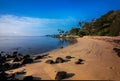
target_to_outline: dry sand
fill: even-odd
[[[111,40],[116,39],[120,39],[120,37],[94,37],[87,36],[82,38],[77,38],[77,43],[66,47],[62,49],[59,49],[49,52],[49,56],[51,56],[52,57],[47,57],[39,61],[42,61],[40,62],[39,62],[31,64],[27,64],[27,65],[21,68],[13,70],[13,72],[21,71],[21,70],[25,69],[26,72],[25,76],[31,75],[37,77],[41,77],[42,80],[54,80],[55,78],[56,73],[59,71],[65,71],[69,73],[74,73],[75,75],[71,77],[64,79],[67,80],[111,80],[120,81],[120,57],[117,56],[116,51],[115,53],[112,49],[117,46],[118,48],[119,46],[119,45],[115,43],[111,42]],[[61,57],[65,59],[67,59],[64,57],[69,56],[67,55],[72,56],[76,58],[71,58],[70,61],[62,63],[56,64],[48,64],[44,62],[49,59],[55,60],[57,57]],[[86,61],[82,62],[85,64],[78,64],[80,65],[75,64],[75,61],[79,60],[77,59],[82,59]]]

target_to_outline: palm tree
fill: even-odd
[[[81,28],[82,28],[85,23],[86,22],[81,21],[83,22],[78,22],[78,27]]]
[[[58,29],[59,35],[63,35],[64,34],[64,30]]]

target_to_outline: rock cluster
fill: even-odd
[[[117,54],[118,57],[120,57],[120,48],[113,48],[113,49]]]

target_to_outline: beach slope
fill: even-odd
[[[61,49],[59,49],[49,52],[49,55],[45,58],[37,60],[41,62],[34,63],[32,64],[28,64],[21,68],[13,70],[13,72],[16,72],[24,69],[26,72],[25,76],[27,76],[31,75],[36,77],[40,77],[42,81],[43,80],[54,80],[57,72],[60,71],[65,71],[68,73],[73,74],[73,75],[67,78],[64,79],[67,80],[112,80],[119,81],[120,79],[120,58],[117,54],[113,49],[114,47],[120,48],[119,46],[120,44],[114,42],[113,40],[120,40],[120,37],[91,37],[87,36],[82,38],[77,38],[77,43],[73,44]],[[58,57],[61,57],[67,61],[63,63],[50,64],[46,63],[45,64],[46,60],[51,60],[56,61],[54,60]],[[75,64],[75,63],[78,59],[82,59],[85,60],[81,63],[83,64]],[[69,56],[75,57],[70,59],[69,60],[64,57]]]

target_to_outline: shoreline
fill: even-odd
[[[72,41],[72,43],[68,45],[61,48],[57,48],[47,52],[35,54],[31,55],[31,56],[35,57],[33,56],[45,55],[50,53],[48,52],[56,51],[67,47],[75,44],[79,41],[77,41],[78,36],[77,38],[71,38],[73,39],[67,38]],[[81,38],[80,36],[79,38]],[[66,39],[65,37],[64,39]]]
[[[116,43],[112,44],[114,42],[105,41],[107,38],[107,40],[111,40],[111,37],[109,38],[103,37],[99,36],[101,37],[89,37],[77,38],[77,43],[70,45],[67,46],[61,49],[52,50],[52,51],[46,53],[49,53],[45,58],[36,60],[38,61],[38,62],[30,64],[27,64],[23,67],[14,70],[10,70],[14,73],[14,72],[18,72],[24,69],[25,69],[26,74],[23,76],[33,76],[41,78],[41,80],[54,80],[57,72],[61,71],[65,71],[68,73],[73,73],[74,75],[68,78],[63,79],[66,80],[112,80],[119,81],[120,71],[119,65],[120,61],[120,56],[119,58],[113,50],[114,47],[116,47]],[[75,58],[72,58],[65,62],[61,63],[54,64],[50,64],[44,63],[48,60],[52,60],[55,61],[57,57],[61,57],[65,60],[67,60],[66,57],[67,56],[71,56]],[[75,64],[75,62],[79,59],[84,59],[83,64]],[[120,37],[112,37],[112,40],[118,38],[120,41]],[[38,57],[41,54],[37,54]],[[10,72],[9,70],[8,72]]]

